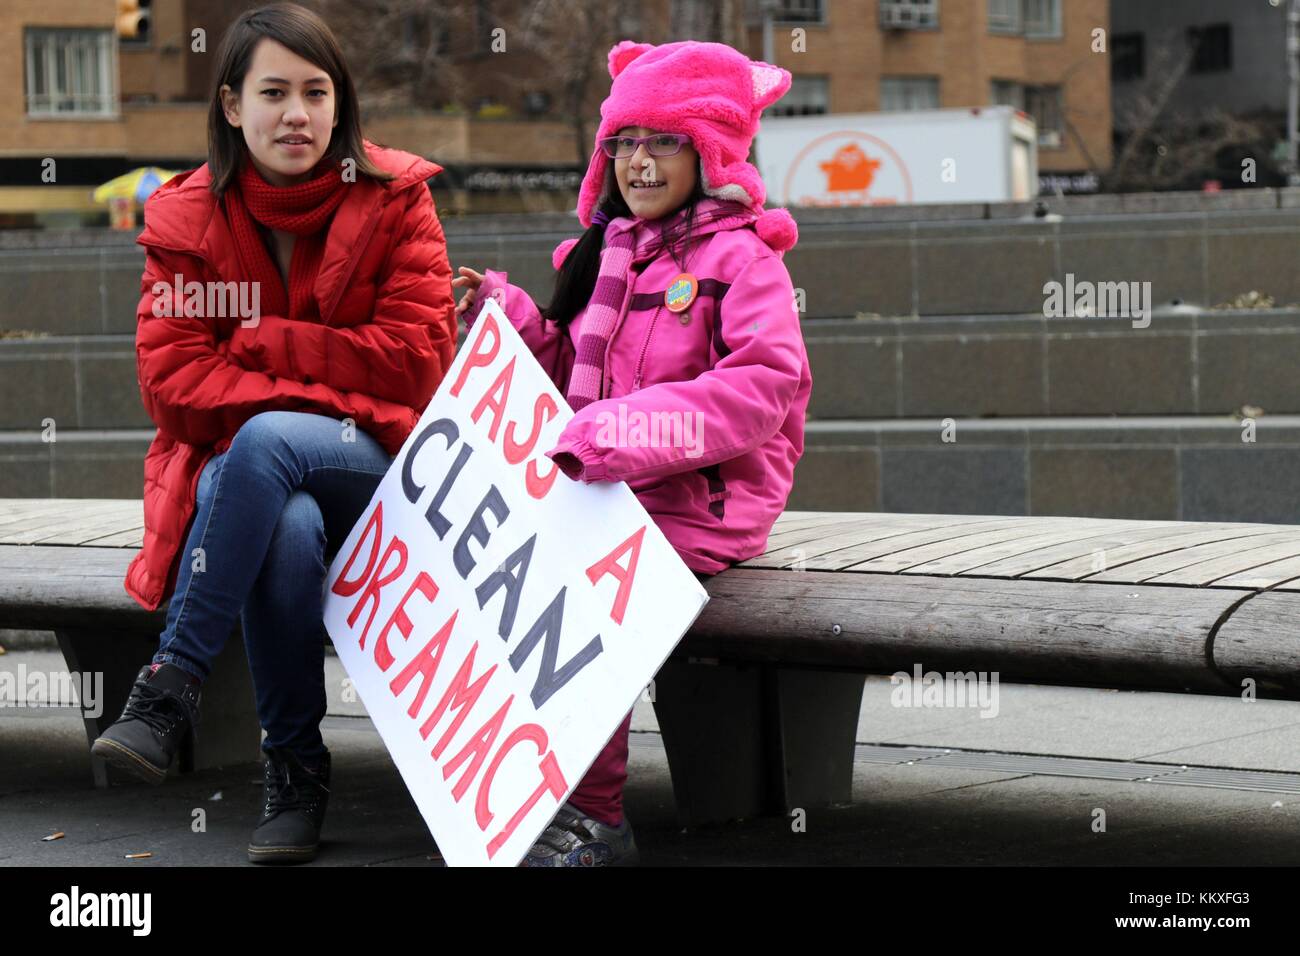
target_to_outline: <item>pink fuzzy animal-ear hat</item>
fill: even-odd
[[[792,75],[784,69],[752,60],[726,44],[687,41],[658,45],[624,41],[611,48],[607,63],[613,80],[609,95],[602,104],[597,140],[616,134],[621,127],[637,126],[689,135],[700,158],[703,192],[716,199],[737,201],[760,211],[767,194],[758,170],[746,160],[762,111],[789,90]],[[579,220],[587,227],[606,187],[606,171],[610,161],[597,145],[582,184],[578,202]],[[793,246],[794,222],[784,210],[771,210],[761,216],[757,228],[770,245]]]

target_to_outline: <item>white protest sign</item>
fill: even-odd
[[[624,483],[574,483],[545,458],[573,413],[498,306],[489,301],[436,393],[327,572],[323,618],[337,652],[449,865],[516,865],[548,824],[707,601],[707,594]]]

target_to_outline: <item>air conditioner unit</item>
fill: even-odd
[[[1038,145],[1044,147],[1055,148],[1061,146],[1061,133],[1057,130],[1040,130],[1038,133]]]
[[[891,0],[880,0],[879,5],[880,26],[884,29],[915,29],[928,27],[934,25],[935,9],[933,4],[924,5],[907,2],[891,2]]]
[[[885,29],[916,29],[919,25],[915,10],[909,5],[895,5],[881,1],[879,10],[881,27]]]

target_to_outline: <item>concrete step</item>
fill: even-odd
[[[1253,290],[1272,296],[1280,306],[1300,302],[1300,270],[1293,269],[1300,208],[1268,208],[1094,216],[921,221],[830,219],[808,223],[798,245],[784,256],[795,286],[803,291],[807,317],[831,317],[866,312],[888,315],[1037,314],[1043,311],[1046,283],[1068,281],[1149,283],[1150,303],[1178,300],[1213,306]],[[0,247],[0,329],[27,329],[67,334],[133,331],[144,257],[141,249],[115,240],[98,247],[80,245]],[[572,221],[540,222],[543,232],[529,231],[507,221],[447,229],[451,264],[507,270],[513,281],[544,302],[550,296],[553,282],[551,252],[558,239],[576,234]]]
[[[1134,328],[1130,320],[1103,318],[1049,319],[1039,315],[1016,315],[804,320],[803,329],[815,381],[808,414],[815,419],[974,418],[997,416],[1152,415],[1230,414],[1248,405],[1270,414],[1300,414],[1300,313],[1297,309],[1160,312],[1146,328]],[[134,332],[111,335],[0,337],[0,428],[37,429],[47,417],[73,428],[126,428],[150,426],[138,394]]]
[[[1228,414],[1249,404],[1273,414],[1300,412],[1300,309],[1172,311],[1156,313],[1147,328],[1135,328],[1128,318],[1046,318],[1041,314],[805,321],[803,328],[815,380],[809,414],[822,419],[1018,416]]]
[[[956,419],[946,430],[939,419],[810,421],[789,509],[965,514],[1069,515],[1117,518],[1300,523],[1300,499],[1295,494],[1295,475],[1300,472],[1300,415],[1269,416],[1257,420],[1253,432],[1229,416],[1159,416],[993,419]],[[53,442],[43,441],[39,430],[0,431],[0,497],[141,497],[144,456],[154,433],[151,429],[121,430],[59,429]]]
[[[1045,418],[957,419],[947,425],[938,418],[898,420],[809,421],[790,509],[966,514],[1050,515],[1169,520],[1240,521],[1294,523],[1300,520],[1300,500],[1295,493],[1295,475],[1300,472],[1300,415],[1268,415],[1249,426],[1229,416],[1049,417]]]
[[[143,460],[155,433],[155,429],[81,430],[56,427],[52,441],[44,437],[41,428],[19,431],[0,431],[0,497],[31,498],[141,498],[143,491]]]
[[[0,337],[0,428],[35,432],[47,428],[46,421],[52,419],[57,430],[142,428],[153,429],[140,398],[133,333],[110,335],[43,336],[26,338]]]

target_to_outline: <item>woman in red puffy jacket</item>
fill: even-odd
[[[209,161],[160,188],[145,206],[146,264],[138,313],[137,354],[142,400],[159,429],[144,461],[145,544],[128,569],[125,588],[147,610],[171,599],[158,653],[140,671],[123,714],[93,745],[93,752],[151,782],[161,782],[174,756],[191,759],[201,683],[239,618],[246,644],[265,741],[266,803],[248,850],[254,862],[307,860],[314,856],[328,793],[330,761],[318,725],[325,713],[322,602],[326,566],[361,513],[443,377],[455,350],[454,306],[444,238],[426,182],[441,167],[406,153],[377,147],[362,139],[355,91],[336,39],[318,16],[294,4],[276,4],[243,14],[223,37],[209,119]]]

